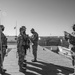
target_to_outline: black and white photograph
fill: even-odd
[[[0,0],[0,75],[75,75],[75,0]]]

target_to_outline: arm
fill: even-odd
[[[19,36],[17,39],[17,47],[16,58],[18,58],[19,48]]]
[[[38,41],[38,34],[37,33],[35,34],[34,35],[31,39],[31,42],[34,43],[37,41]]]

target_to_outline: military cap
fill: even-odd
[[[3,26],[5,25],[0,25],[0,26],[2,29],[3,32],[5,27]]]
[[[25,26],[21,26],[19,30],[21,33],[22,30],[26,30],[26,27]]]
[[[75,24],[72,25],[74,26],[72,26],[74,31],[75,31]]]
[[[26,27],[24,26],[20,27],[23,29],[26,29]]]
[[[31,30],[31,32],[34,32],[35,31],[33,27]]]

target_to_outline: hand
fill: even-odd
[[[7,57],[8,55],[9,54],[4,55]]]

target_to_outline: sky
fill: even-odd
[[[38,36],[62,36],[64,35],[64,31],[66,31],[70,33],[72,32],[72,26],[75,22],[75,0],[0,0],[0,23],[4,25],[5,27],[5,31],[3,32],[7,35],[12,35],[10,36],[16,35],[16,29],[13,28],[17,25],[17,36],[19,33],[19,28],[22,26],[26,26],[27,30],[26,28],[26,33],[30,35],[32,35],[30,31],[32,27],[33,29],[34,27],[35,31],[40,35]]]

